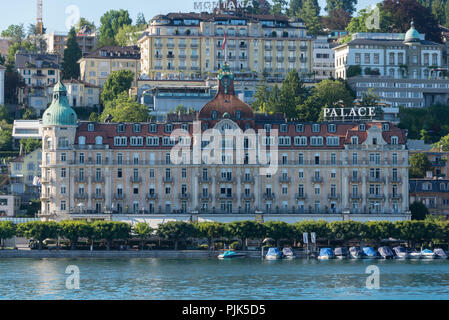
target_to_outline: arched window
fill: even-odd
[[[95,144],[98,145],[102,145],[103,143],[103,137],[101,136],[97,136],[95,139]]]
[[[79,136],[78,139],[78,144],[81,145],[85,145],[86,141],[86,137],[82,136]]]

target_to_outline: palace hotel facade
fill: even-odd
[[[257,114],[234,94],[233,74],[226,66],[218,74],[219,88],[217,95],[198,112],[193,114],[171,114],[165,122],[131,123],[104,123],[78,122],[76,114],[68,105],[66,88],[60,82],[55,86],[52,103],[43,116],[42,195],[41,217],[55,220],[85,218],[115,219],[119,217],[162,217],[187,216],[234,217],[241,220],[256,216],[271,216],[301,219],[355,217],[366,219],[409,219],[408,151],[406,147],[406,132],[387,122],[372,121],[305,123],[285,118],[283,114]],[[215,129],[221,132],[232,129],[264,131],[262,140],[269,143],[277,142],[276,150],[271,148],[270,160],[276,161],[276,170],[260,173],[268,166],[247,161],[256,145],[244,139],[244,164],[236,164],[232,161],[235,145],[226,141],[223,145],[222,162],[211,164],[205,161],[175,164],[171,151],[179,142],[188,147],[201,145],[201,149],[206,148],[207,142],[200,142],[193,138],[170,138],[175,130],[182,129],[191,135],[197,123],[201,131]]]

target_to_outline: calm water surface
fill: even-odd
[[[449,299],[449,260],[418,261],[348,260],[344,261],[334,260],[329,261],[301,260],[264,261],[257,259],[244,259],[219,261],[214,259],[194,260],[148,259],[1,259],[0,263],[0,299],[234,299]],[[366,290],[366,267],[373,264],[380,268],[380,290]],[[70,265],[77,265],[80,271],[80,290],[66,290],[66,268]]]

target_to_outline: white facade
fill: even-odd
[[[5,88],[4,90],[5,84],[5,74],[6,68],[0,65],[0,105],[4,105],[5,101],[4,96]]]
[[[328,37],[324,36],[319,36],[314,40],[313,51],[313,66],[312,64],[313,71],[316,80],[322,80],[330,78],[335,76],[335,54],[332,49],[332,45],[328,41]]]

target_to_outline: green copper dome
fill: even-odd
[[[412,20],[411,24],[411,28],[406,32],[404,42],[420,42],[420,37],[419,33],[414,27],[414,23]]]
[[[59,81],[55,86],[53,92],[53,99],[51,104],[44,113],[43,118],[43,125],[77,125],[77,116],[74,110],[70,106],[67,97],[67,91],[65,86]]]

